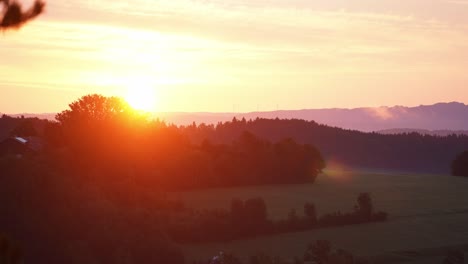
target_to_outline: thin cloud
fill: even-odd
[[[465,23],[456,23],[448,18],[448,11],[463,9],[441,0],[429,9],[427,1],[412,0],[406,5],[387,0],[380,0],[367,10],[362,0],[350,0],[358,7],[350,8],[334,8],[315,6],[327,1],[286,0],[218,1],[202,0],[136,0],[131,2],[100,0],[48,0],[48,11],[44,18],[1,40],[0,57],[10,63],[0,65],[0,81],[22,82],[26,71],[32,88],[38,83],[46,84],[48,80],[63,84],[64,90],[75,85],[116,88],[127,79],[142,76],[154,79],[162,89],[175,89],[173,94],[207,93],[213,90],[227,90],[231,87],[239,92],[256,89],[265,93],[270,89],[282,89],[286,87],[298,95],[296,101],[319,94],[315,102],[336,102],[336,93],[351,98],[357,89],[371,91],[376,87],[391,87],[405,92],[410,87],[421,90],[441,84],[453,90],[463,85],[466,74],[462,71],[468,67],[468,29]],[[376,103],[384,105],[391,92]],[[316,92],[305,92],[311,87],[317,88]],[[343,1],[329,0],[335,4]],[[383,112],[379,117],[389,117]],[[180,100],[175,94],[173,100]]]

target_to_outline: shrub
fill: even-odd
[[[317,217],[315,204],[311,203],[306,203],[304,206],[304,213],[308,220],[315,224],[317,221]]]
[[[457,176],[461,176],[468,177],[468,151],[466,151],[458,155],[452,163],[451,168],[452,175]]]

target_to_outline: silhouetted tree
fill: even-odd
[[[310,221],[314,223],[318,222],[317,221],[316,207],[315,206],[313,203],[306,203],[304,206],[304,214],[308,219]]]
[[[117,119],[120,119],[124,117],[128,117],[132,109],[129,104],[122,99],[117,97],[107,97],[97,94],[92,94],[84,96],[68,105],[70,109],[62,111],[62,112],[56,115],[56,120],[61,124],[65,126],[71,126],[75,127],[82,126],[86,126],[84,128],[88,129],[90,125],[94,125],[98,122],[104,122]]]
[[[468,177],[468,151],[464,151],[463,153],[459,154],[456,158],[452,163],[451,167],[452,173],[452,175],[457,176],[461,176]]]
[[[244,203],[242,200],[238,199],[233,199],[231,202],[231,208],[230,210],[231,216],[233,223],[239,223],[245,219],[245,210]]]
[[[367,220],[370,220],[373,214],[373,206],[371,197],[369,193],[362,193],[358,195],[357,202],[358,202],[357,209],[358,213]]]
[[[19,28],[25,23],[33,19],[43,12],[45,6],[45,2],[38,0],[35,1],[32,7],[25,11],[23,9],[21,5],[18,1],[14,0],[0,0],[0,30],[4,30],[14,28]]]
[[[295,209],[291,209],[289,213],[288,212],[288,217],[287,222],[290,228],[293,230],[299,227],[300,219],[298,215],[297,216],[297,211]]]
[[[25,137],[36,136],[38,135],[38,133],[31,119],[22,119],[23,121],[10,132],[10,135],[13,136]]]
[[[253,198],[245,201],[244,208],[246,219],[255,223],[263,223],[267,221],[267,208],[265,202],[262,198]]]
[[[138,139],[144,139],[143,135],[144,130],[140,128],[147,126],[146,116],[138,113],[131,108],[129,104],[122,99],[117,97],[107,97],[96,94],[84,96],[69,105],[69,109],[62,112],[56,115],[56,119],[59,123],[65,144],[82,160],[93,161],[93,163],[102,163],[104,159],[112,157],[112,159],[121,159],[122,162],[131,160],[130,158],[136,157],[136,152],[140,151]],[[123,153],[127,154],[124,159]]]
[[[64,140],[62,132],[63,132],[59,123],[55,122],[49,122],[45,125],[44,132],[44,138],[51,147],[56,148],[64,145]]]

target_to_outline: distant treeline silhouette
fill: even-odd
[[[315,122],[293,119],[289,120],[271,119],[239,120],[234,118],[232,122],[220,123],[216,125],[194,124],[183,128],[183,134],[195,142],[201,142],[205,140],[220,143],[230,142],[241,134],[247,131],[267,140],[276,141],[285,137],[291,137],[300,144],[312,144],[319,149],[327,161],[354,168],[365,169],[377,169],[403,172],[436,173],[449,174],[451,163],[458,154],[468,149],[468,136],[462,135],[452,135],[444,137],[421,135],[416,133],[392,135],[384,135],[376,133],[367,133],[322,125]]]

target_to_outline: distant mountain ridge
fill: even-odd
[[[439,103],[431,105],[423,105],[415,107],[393,106],[395,107],[366,107],[350,109],[333,108],[329,109],[279,110],[281,111],[242,113],[162,113],[158,115],[162,119],[175,124],[184,125],[191,124],[192,122],[214,124],[221,122],[230,121],[234,117],[240,119],[244,118],[248,119],[263,118],[273,119],[277,118],[282,119],[302,119],[308,121],[313,121],[331,126],[360,131],[369,132],[400,128],[404,128],[428,130],[468,130],[468,106],[463,103],[455,102],[449,103]]]
[[[248,119],[264,118],[273,119],[277,118],[282,119],[302,119],[308,121],[313,121],[330,126],[366,132],[377,132],[386,134],[391,133],[403,133],[414,132],[433,135],[443,135],[452,134],[452,130],[457,134],[465,134],[468,129],[468,105],[458,102],[450,102],[448,103],[439,103],[431,105],[422,105],[414,107],[397,106],[389,107],[365,107],[349,109],[341,108],[318,109],[286,110],[263,112],[239,113],[219,113],[199,112],[195,113],[169,112],[158,113],[154,114],[154,118],[159,118],[169,123],[173,123],[177,125],[188,125],[194,123],[216,124],[222,122],[230,121],[235,117],[238,119]],[[27,117],[38,117],[43,119],[54,120],[55,114],[49,113],[47,114],[21,114]]]

